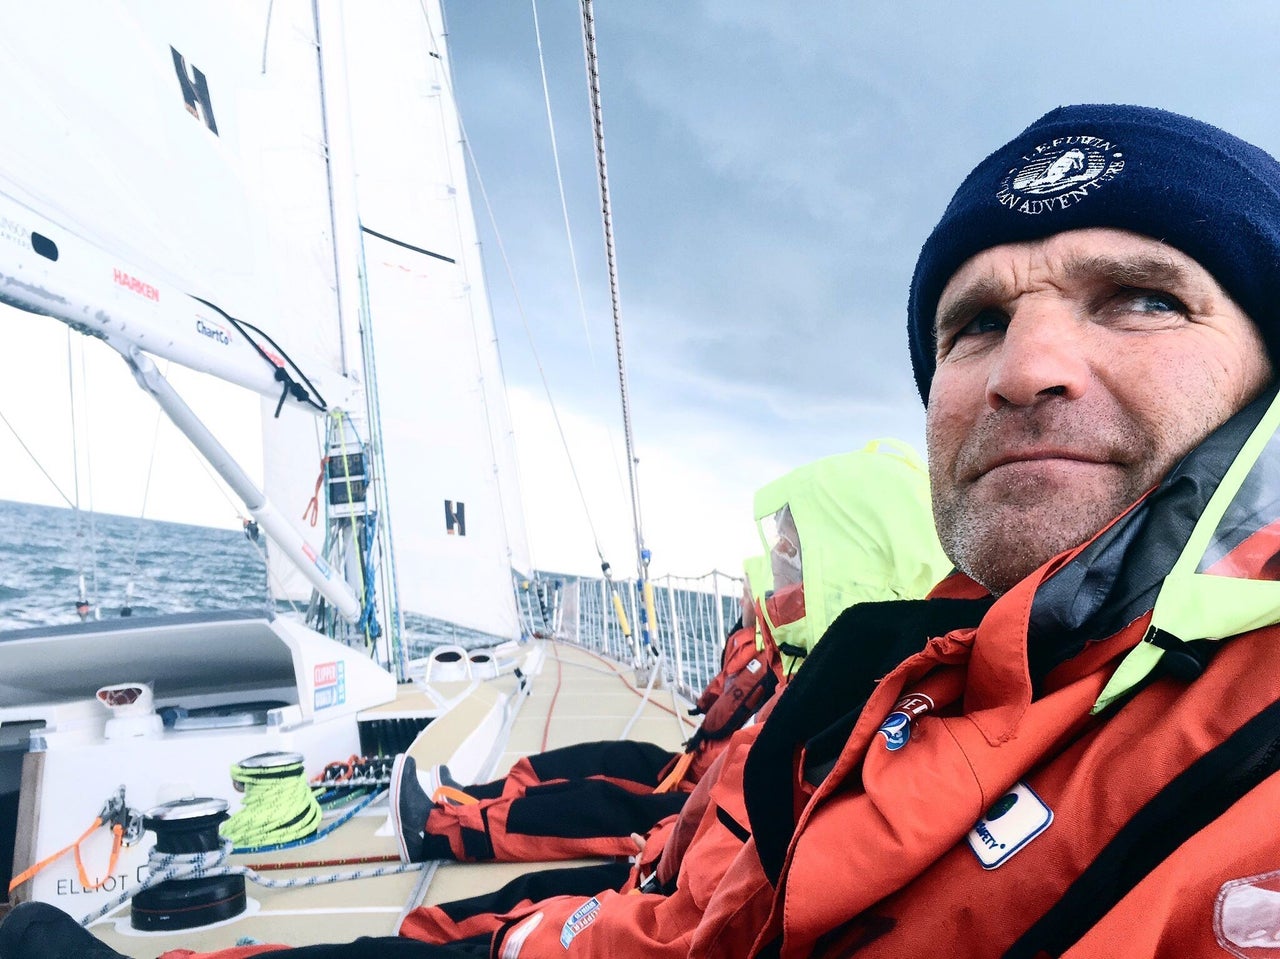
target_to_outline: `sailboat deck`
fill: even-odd
[[[251,904],[246,913],[226,923],[173,933],[140,933],[130,928],[127,908],[91,926],[92,931],[120,953],[141,959],[178,947],[211,952],[246,939],[297,945],[394,934],[405,911],[417,905],[449,901],[488,892],[527,871],[565,862],[537,864],[519,863],[445,864],[432,868],[323,885],[273,889],[250,882],[247,890]],[[654,742],[674,750],[693,731],[683,717],[688,704],[674,699],[670,690],[656,688],[645,702],[630,670],[576,646],[546,642],[544,658],[495,768],[498,776],[523,755],[578,742],[620,737],[631,723],[627,738]],[[396,843],[389,827],[385,797],[323,839],[305,847],[266,854],[234,857],[243,864],[323,862],[327,865],[260,871],[271,880],[323,877],[338,872],[396,867]],[[448,714],[430,725],[411,751],[421,764],[446,760],[471,729],[464,700],[451,723]],[[384,709],[411,708],[418,691],[406,688],[398,701]],[[343,860],[385,856],[386,862],[334,865]],[[510,676],[494,683],[504,692],[515,686]]]

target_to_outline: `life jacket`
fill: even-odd
[[[699,713],[706,714],[723,693],[726,680],[728,676],[741,670],[757,650],[757,638],[755,628],[743,628],[740,624],[729,634],[722,649],[721,668],[702,691],[695,704]]]
[[[927,631],[933,638],[878,681],[829,634],[782,698],[748,758],[744,782],[758,860],[742,869],[753,884],[735,889],[732,868],[703,918],[713,935],[695,936],[691,956],[947,956],[1259,955],[1264,935],[1280,935],[1280,839],[1272,828],[1280,734],[1280,589],[1240,553],[1234,578],[1206,572],[1275,520],[1274,490],[1280,487],[1280,410],[1270,409],[1272,393],[1233,418],[1180,464],[1160,486],[1091,541],[1042,567],[991,605],[977,625]],[[901,623],[976,610],[973,586],[953,577],[931,601],[854,608],[832,629],[902,638]]]
[[[720,694],[707,711],[698,731],[702,740],[723,740],[744,725],[773,694],[782,678],[781,662],[776,648],[767,635],[757,647],[754,630],[743,629],[734,635],[739,639],[720,673],[724,678]]]

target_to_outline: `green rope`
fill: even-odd
[[[312,835],[318,828],[322,818],[322,811],[305,777],[301,762],[288,762],[282,765],[250,768],[238,763],[232,766],[231,775],[237,789],[245,792],[242,807],[220,825],[220,834],[239,848],[291,842]]]

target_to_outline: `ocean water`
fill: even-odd
[[[0,500],[0,631],[79,622],[77,608],[82,582],[94,616],[102,620],[119,617],[127,606],[133,616],[236,609],[263,609],[269,604],[266,565],[261,545],[250,540],[242,532],[34,505]],[[409,657],[425,655],[432,646],[448,642],[470,647],[494,645],[499,639],[425,616],[407,613],[404,623]],[[280,611],[290,611],[289,603],[278,603]]]
[[[264,608],[269,602],[265,560],[260,547],[241,532],[18,503],[0,500],[0,632],[78,622],[77,604],[82,582],[94,616],[104,620],[119,617],[126,606],[135,618],[168,613]],[[735,586],[724,589],[719,620],[713,613],[714,598],[694,590],[657,586],[655,642],[666,652],[670,670],[679,662],[681,682],[696,691],[717,671],[723,636],[720,631],[737,618]],[[572,633],[578,641],[627,661],[631,653],[595,580],[583,580],[582,609]],[[405,617],[405,646],[409,658],[426,655],[436,644],[453,643],[469,648],[490,646],[501,640],[425,616],[409,614]],[[521,604],[531,630],[542,631],[555,612],[523,595]],[[634,597],[623,586],[631,622],[638,620]],[[547,583],[577,579],[541,573]]]
[[[118,617],[128,603],[136,617],[165,613],[260,608],[267,604],[266,566],[260,551],[240,532],[39,506],[0,500],[0,631],[78,622],[76,609],[82,576],[87,594],[100,619]]]

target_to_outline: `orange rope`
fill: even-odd
[[[445,785],[441,785],[435,791],[432,796],[433,803],[440,804],[440,800],[445,799],[451,800],[460,805],[471,805],[476,804],[480,801],[459,789]]]
[[[548,708],[542,739],[541,751],[545,752],[547,748],[551,718],[561,686],[563,665],[558,653],[558,643],[552,639],[551,646],[557,666],[557,673],[556,686]]]
[[[309,523],[313,528],[317,525],[319,510],[319,498],[325,475],[325,466],[328,458],[322,458],[320,473],[317,479],[313,495],[305,508],[301,518]]]
[[[347,780],[353,778],[355,765],[361,761],[364,757],[352,753],[346,761],[335,761],[328,763],[320,773],[313,777],[310,781],[313,786],[338,785]]]
[[[91,884],[84,869],[79,847],[94,831],[104,824],[102,817],[95,817],[93,823],[78,839],[32,866],[12,879],[8,887],[10,892],[36,875],[60,857],[73,850],[81,884],[87,890],[97,889],[107,881],[114,869],[118,859],[122,841],[123,829],[118,823],[112,829],[114,835],[113,848],[106,875],[102,880],[95,884]]]
[[[273,870],[315,868],[336,867],[352,865],[381,863],[388,862],[400,862],[398,853],[396,854],[341,858],[337,859],[285,862],[269,862],[250,864],[245,867],[258,872]]]
[[[665,793],[673,791],[682,782],[686,775],[694,757],[694,752],[685,752],[678,757],[671,771],[654,789],[654,793]]]
[[[109,880],[117,865],[122,845],[123,828],[119,823],[112,825],[113,842],[111,855],[105,872],[102,879],[95,883],[90,883],[82,861],[79,842],[75,843],[74,856],[81,885],[87,891],[93,891],[99,888]]]

